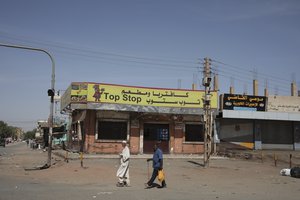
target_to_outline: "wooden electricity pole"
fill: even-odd
[[[204,59],[204,64],[203,79],[202,83],[205,88],[205,94],[203,100],[204,118],[203,116],[204,122],[204,167],[209,167],[209,161],[212,150],[212,121],[211,102],[211,96],[210,92],[211,92],[210,88],[211,84],[211,76],[210,65],[210,61],[209,57]]]

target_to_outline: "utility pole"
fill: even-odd
[[[18,45],[4,44],[0,43],[0,46],[9,48],[13,48],[26,50],[42,52],[48,55],[50,59],[52,64],[51,83],[51,89],[48,90],[48,96],[50,96],[50,111],[48,123],[49,125],[49,140],[48,145],[49,143],[48,150],[48,156],[47,163],[45,166],[45,168],[49,168],[51,165],[52,144],[53,123],[53,114],[54,104],[55,86],[55,63],[53,58],[50,53],[43,49],[38,48],[34,48],[25,46]]]
[[[210,59],[208,58],[204,58],[204,64],[203,79],[202,83],[205,88],[205,95],[203,99],[203,103],[204,115],[203,120],[204,118],[204,167],[209,167],[209,161],[212,150],[212,121],[211,102],[211,96],[210,92],[211,82]]]

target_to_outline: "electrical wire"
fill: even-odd
[[[152,58],[148,57],[142,57],[127,55],[108,52],[98,51],[90,49],[79,47],[74,47],[76,46],[70,47],[72,46],[68,44],[64,44],[50,41],[38,41],[35,39],[31,39],[28,37],[24,37],[13,34],[9,34],[3,31],[0,31],[0,36],[22,42],[26,42],[32,44],[32,43],[40,45],[44,45],[48,47],[58,48],[59,49],[63,49],[69,51],[81,52],[81,53],[101,55],[103,56],[110,57],[113,59],[116,57],[118,58],[129,59],[141,60],[148,61],[153,61],[165,63],[176,63],[177,66],[179,63],[193,65],[197,65],[197,63],[195,62],[185,60],[173,59]],[[19,38],[24,38],[22,39]]]
[[[283,77],[279,77],[272,75],[259,72],[261,73],[259,73],[256,71],[249,70],[249,71],[244,69],[244,68],[229,64],[227,64],[223,62],[215,60],[212,60],[212,62],[213,62],[224,65],[224,66],[228,66],[229,67],[234,68],[241,71],[245,73],[245,72],[250,73],[257,73],[259,77],[260,76],[267,77],[270,79],[275,79],[277,81],[282,81],[290,83],[290,80],[284,79],[281,78]]]
[[[212,66],[213,70],[218,71],[219,75],[220,73],[224,76],[226,76],[232,78],[234,74],[234,79],[236,79],[242,82],[245,82],[245,80],[238,79],[237,77],[242,77],[245,79],[250,79],[251,81],[251,73],[258,73],[256,79],[262,81],[263,83],[262,79],[267,80],[268,82],[268,88],[275,88],[275,90],[279,90],[285,93],[289,93],[290,91],[287,84],[286,85],[287,82],[291,83],[288,80],[282,79],[278,77],[272,75],[268,75],[262,76],[264,75],[263,73],[259,73],[255,71],[248,71],[243,69],[243,68],[233,65],[224,63],[224,62],[213,60],[214,64],[212,65],[216,66],[215,68],[213,67]],[[220,68],[221,66],[215,64],[216,63],[218,63],[224,65],[223,68],[227,66],[235,69],[230,69],[230,71],[220,70]],[[280,90],[279,88],[280,86]]]
[[[131,63],[131,65],[125,67],[139,67],[139,69],[141,65],[150,66],[152,67],[148,69],[171,70],[182,71],[186,72],[188,71],[197,73],[200,78],[200,70],[204,68],[199,66],[199,65],[204,63],[203,59],[198,60],[197,62],[189,61],[181,59],[171,59],[159,58],[143,57],[107,52],[99,51],[87,48],[82,48],[77,46],[50,41],[45,41],[37,40],[34,38],[26,37],[14,34],[8,33],[4,31],[0,31],[0,37],[7,38],[11,40],[18,41],[24,43],[35,44],[45,46],[52,49],[61,56],[72,56],[81,57],[81,59],[94,60],[98,62],[111,64],[116,65],[121,68],[124,63]],[[237,80],[243,83],[252,84],[248,81],[245,81],[253,79],[253,74],[257,73],[257,76],[269,81],[275,87],[285,88],[285,83],[290,81],[268,74],[268,75],[254,71],[250,70],[246,70],[241,67],[229,64],[211,58],[211,66],[212,74],[217,74],[223,77],[228,77],[230,78],[234,77],[234,80]],[[282,91],[287,91],[289,90],[279,89]],[[227,70],[222,70],[226,67]],[[280,82],[283,84],[278,84]]]

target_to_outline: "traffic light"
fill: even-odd
[[[54,96],[55,92],[54,93],[54,89],[49,89],[48,92],[48,96],[52,96],[50,97]]]
[[[51,102],[53,103],[54,101],[54,97],[55,93],[54,89],[48,89],[47,93],[48,91],[48,96],[52,97],[51,98]]]

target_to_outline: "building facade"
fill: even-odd
[[[238,146],[242,146],[251,149],[275,149],[300,150],[300,97],[294,96],[255,96],[236,94],[225,94],[220,97],[221,106],[220,104],[220,114],[217,120],[217,128],[220,140],[224,142],[229,142]]]
[[[156,141],[161,141],[161,147],[164,153],[176,153],[180,154],[203,153],[204,144],[203,103],[204,91],[194,90],[184,90],[160,88],[152,88],[107,84],[83,82],[72,83],[61,98],[61,108],[63,112],[69,113],[72,120],[71,127],[68,136],[68,144],[69,148],[78,149],[81,151],[91,153],[118,153],[121,149],[121,141],[125,140],[129,141],[131,154],[153,153],[153,146]],[[217,92],[211,92],[211,107],[216,114],[218,102]]]

